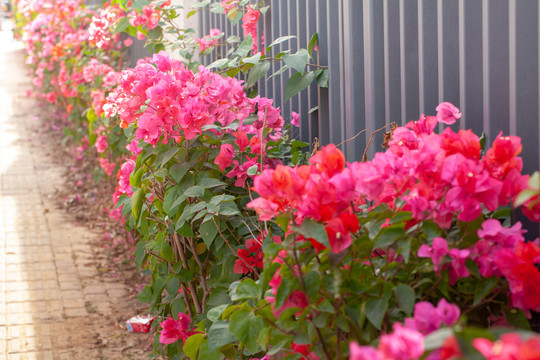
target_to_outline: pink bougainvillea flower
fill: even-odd
[[[458,321],[460,314],[460,310],[456,305],[448,303],[445,299],[441,299],[436,307],[431,304],[431,303],[423,301],[415,304],[414,311],[414,317],[405,319],[405,323],[408,328],[414,329],[426,335],[440,328],[443,323],[447,326],[453,325]]]
[[[162,329],[159,340],[163,344],[171,344],[181,339],[185,340],[190,336],[196,332],[190,331],[190,327],[191,319],[188,314],[183,313],[179,313],[177,321],[171,317],[167,319],[160,323]]]
[[[384,356],[384,359],[417,359],[424,354],[424,336],[416,330],[405,327],[399,323],[395,323],[393,327],[393,333],[381,336],[378,348]]]
[[[201,53],[217,45],[218,45],[218,36],[219,36],[224,33],[218,29],[211,29],[208,35],[206,35],[200,39],[195,39],[195,40],[199,45],[199,52]]]
[[[431,247],[425,244],[421,245],[418,251],[417,256],[423,258],[427,258],[427,257],[431,258],[434,265],[434,271],[438,272],[441,268],[441,265],[445,256],[448,254],[448,245],[445,239],[440,237],[433,238],[433,246]]]
[[[380,352],[376,349],[370,346],[360,346],[354,341],[349,342],[349,360],[385,360]]]
[[[300,126],[299,115],[299,114],[293,111],[291,114],[291,125],[298,127]]]
[[[258,52],[257,39],[257,25],[260,15],[259,10],[253,9],[249,4],[245,13],[242,19],[242,27],[244,31],[244,36],[250,35],[254,41],[252,48],[254,52]]]
[[[99,135],[96,140],[95,145],[96,148],[98,153],[103,153],[106,149],[108,147],[107,136],[105,135]]]
[[[461,118],[461,114],[459,111],[459,109],[452,104],[448,102],[443,102],[436,107],[437,115],[437,120],[442,123],[449,125],[451,125],[455,123],[457,119]]]
[[[500,340],[493,342],[484,338],[477,338],[472,341],[473,346],[488,360],[523,360],[519,356],[519,348],[521,341],[519,334],[508,333],[501,336]]]

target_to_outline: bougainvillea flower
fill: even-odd
[[[384,359],[418,359],[424,352],[424,336],[416,330],[405,327],[399,323],[395,323],[393,327],[393,333],[384,335],[381,336],[378,348],[386,358]]]
[[[440,265],[442,264],[444,258],[448,253],[448,245],[445,239],[440,237],[436,237],[433,239],[433,243],[432,247],[425,244],[421,245],[417,253],[417,256],[423,258],[427,258],[427,257],[431,258],[434,265],[434,271],[439,272],[441,269]]]
[[[495,257],[495,263],[503,275],[509,282],[512,304],[516,308],[527,311],[530,310],[536,311],[540,310],[540,272],[536,266],[540,261],[540,249],[538,245],[532,242],[526,243],[522,242],[518,242],[513,249],[504,249],[498,252]]]
[[[190,328],[191,319],[188,314],[182,313],[178,313],[178,319],[174,320],[172,317],[167,319],[160,323],[162,330],[159,339],[160,343],[165,344],[171,344],[181,339],[185,340],[195,332],[189,330]]]
[[[259,269],[263,267],[263,261],[264,255],[262,249],[263,234],[261,233],[259,236],[258,240],[252,239],[248,239],[245,243],[246,249],[238,249],[237,252],[239,259],[236,260],[234,266],[233,271],[238,274],[248,274],[252,272],[255,267]]]
[[[457,119],[461,118],[461,114],[459,111],[459,109],[452,104],[448,102],[443,102],[436,107],[437,115],[437,120],[442,123],[449,125],[451,125],[455,123]]]
[[[214,163],[218,165],[221,171],[223,171],[232,164],[232,160],[233,160],[235,154],[233,146],[230,144],[222,144],[220,148],[220,150],[219,154],[215,159]]]

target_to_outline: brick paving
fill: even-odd
[[[82,325],[87,315],[98,312],[105,313],[111,312],[110,299],[125,290],[121,285],[102,282],[96,278],[98,271],[92,260],[92,252],[85,230],[69,224],[63,214],[52,210],[51,199],[55,186],[61,186],[61,171],[32,140],[32,127],[38,126],[35,117],[41,111],[25,93],[32,86],[25,70],[23,51],[20,44],[13,43],[9,31],[0,31],[0,360],[13,359],[75,359],[70,350],[77,336],[77,317]],[[89,354],[86,359],[98,359],[98,353]],[[83,325],[78,331],[85,331]]]

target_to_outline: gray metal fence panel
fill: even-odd
[[[260,83],[260,94],[274,99],[276,105],[281,107],[286,120],[294,110],[301,114],[300,138],[311,143],[316,136],[323,145],[331,142],[339,144],[365,129],[372,131],[394,121],[401,125],[419,118],[421,113],[433,114],[439,101],[450,101],[462,110],[463,119],[453,127],[471,129],[478,134],[485,132],[488,145],[500,131],[521,136],[524,146],[525,171],[531,172],[539,168],[540,133],[539,11],[538,0],[265,0],[271,8],[263,18],[259,31],[265,34],[266,45],[281,35],[297,35],[299,39],[278,45],[275,50],[291,49],[294,53],[299,46],[304,47],[314,31],[319,33],[319,45],[314,57],[319,64],[329,66],[330,80],[328,89],[313,87],[283,104],[285,84],[291,73],[287,72],[268,81],[264,78]],[[370,137],[367,133],[341,145],[349,160],[359,160]],[[224,20],[224,16],[204,12],[202,16],[202,35],[209,32],[212,17]],[[374,138],[369,154],[381,150],[382,133]],[[271,73],[275,73],[282,65],[274,62]],[[229,33],[232,28],[221,21],[220,25]],[[317,105],[319,109],[308,115],[307,111]],[[208,63],[217,58],[210,56],[204,59]],[[235,34],[242,34],[238,25]]]

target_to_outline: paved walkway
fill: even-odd
[[[32,99],[27,98],[26,91],[31,85],[25,69],[23,52],[21,46],[11,41],[11,32],[0,30],[0,360],[11,359],[82,359],[71,350],[82,338],[95,336],[95,334],[85,334],[89,314],[99,312],[105,314],[110,312],[110,298],[119,295],[113,293],[123,290],[113,282],[105,284],[96,278],[97,270],[92,261],[92,250],[88,243],[86,230],[69,224],[63,214],[53,208],[51,197],[55,186],[61,186],[60,168],[54,166],[44,150],[35,139],[35,127],[41,124],[34,118],[41,112]],[[97,352],[87,354],[86,359],[99,359]]]

